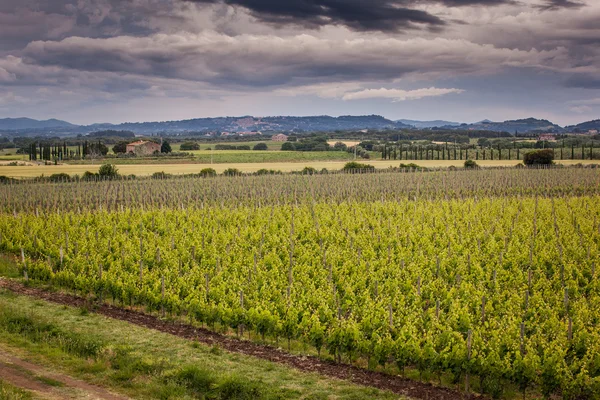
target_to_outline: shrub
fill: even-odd
[[[309,166],[306,167],[305,166],[301,172],[303,175],[313,175],[318,173],[316,169],[312,167],[307,167]]]
[[[223,175],[228,176],[237,176],[242,175],[242,172],[239,170],[235,168],[227,168],[223,173]]]
[[[523,161],[524,164],[528,166],[543,165],[552,165],[554,162],[554,151],[551,149],[546,149],[542,150],[538,150],[529,152],[525,154]]]
[[[253,148],[253,150],[268,150],[268,147],[266,143],[257,143]]]
[[[258,175],[272,175],[279,174],[280,172],[275,170],[261,169],[260,169],[253,174]]]
[[[166,179],[172,177],[172,175],[170,174],[168,174],[163,171],[159,172],[156,172],[152,174],[151,178],[154,179]]]
[[[98,175],[102,178],[114,178],[119,176],[118,171],[118,170],[115,165],[111,164],[104,164],[99,168]]]
[[[467,169],[475,169],[479,168],[479,165],[473,160],[469,159],[464,162],[464,168]]]
[[[250,146],[248,145],[232,145],[222,144],[219,144],[215,145],[215,150],[251,150]]]
[[[85,171],[81,178],[84,180],[95,180],[99,179],[99,174],[97,173],[93,173],[89,171]]]
[[[356,162],[352,161],[354,162],[350,162],[346,163],[342,170],[348,172],[355,172],[353,171],[362,172],[373,172],[375,171],[375,167],[369,164],[360,163]]]
[[[8,176],[0,175],[0,183],[5,184],[12,183],[17,181],[16,179],[7,177]]]
[[[216,171],[212,168],[204,168],[199,173],[201,177],[212,177],[217,175]]]
[[[414,163],[409,163],[407,164],[401,163],[399,167],[400,169],[419,170],[427,170],[427,168],[425,167],[420,166]]]
[[[180,145],[180,150],[183,151],[187,151],[200,150],[200,146],[198,143],[194,142],[185,142]]]
[[[284,151],[295,151],[295,146],[293,143],[289,142],[284,142],[282,145],[281,150]]]
[[[48,180],[52,182],[66,182],[70,181],[70,175],[69,175],[65,173],[56,173],[58,174],[53,174],[50,176],[49,176]]]

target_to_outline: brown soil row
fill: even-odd
[[[275,347],[241,340],[213,332],[209,330],[163,320],[158,317],[127,309],[106,304],[98,304],[93,311],[104,316],[132,323],[141,326],[210,345],[216,345],[228,351],[247,355],[289,366],[301,371],[317,373],[326,376],[349,381],[357,384],[389,391],[415,399],[431,400],[478,399],[483,397],[473,394],[466,394],[454,390],[378,372],[324,360],[311,356],[300,356],[291,354]],[[0,278],[0,287],[4,288],[16,293],[49,301],[55,303],[76,307],[84,307],[88,305],[87,299],[67,294],[47,291],[39,288],[27,287],[16,281]]]

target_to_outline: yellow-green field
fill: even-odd
[[[284,172],[299,171],[308,166],[318,169],[339,170],[345,165],[345,161],[320,161],[312,162],[308,161],[303,163],[280,162],[266,163],[240,163],[216,164],[148,164],[118,165],[119,173],[125,175],[147,176],[157,172],[164,172],[170,174],[187,174],[198,173],[205,168],[214,168],[219,174],[229,168],[235,168],[243,172],[255,172],[261,169],[275,170]],[[82,175],[85,171],[96,172],[101,164],[93,165],[86,165],[10,166],[0,166],[0,175],[17,178],[34,177],[43,175],[47,176],[52,174],[61,173]],[[465,161],[443,160],[414,161],[418,165],[430,168],[446,168],[452,166],[461,167]],[[412,161],[374,160],[358,160],[372,165],[379,169],[384,169],[390,167],[397,167],[402,163],[411,163]],[[489,160],[477,162],[481,167],[508,167],[518,165],[520,161],[512,160]],[[598,163],[596,161],[564,160],[557,163],[565,165],[582,164],[586,165]]]
[[[4,150],[0,150],[0,159],[1,161],[22,160],[28,160],[28,155],[26,154],[16,154],[17,149],[2,149]]]

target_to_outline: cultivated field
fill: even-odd
[[[329,170],[341,170],[348,161],[316,161],[309,160],[302,162],[271,162],[210,164],[194,163],[181,163],[171,164],[167,163],[137,164],[118,164],[119,173],[123,175],[149,176],[157,172],[163,172],[176,175],[198,173],[204,168],[212,168],[221,173],[228,168],[234,168],[244,172],[255,172],[262,169],[274,170],[283,172],[300,171],[305,167],[312,167],[318,170],[325,168]],[[47,176],[52,174],[63,173],[71,175],[81,175],[87,171],[97,172],[101,163],[94,164],[74,165],[69,164],[55,165],[15,166],[0,165],[0,175],[17,178],[37,177],[43,175]],[[384,169],[392,167],[397,167],[402,163],[412,163],[429,168],[463,167],[464,161],[457,160],[424,160],[420,161],[378,160],[357,160],[374,166],[379,169]],[[479,160],[478,164],[483,167],[510,167],[521,163],[516,160]],[[555,162],[560,165],[570,165],[581,164],[585,165],[598,164],[598,161],[582,160],[564,160]]]
[[[18,272],[12,276],[26,276],[30,283],[42,284],[85,298],[202,326],[226,334],[347,365],[379,371],[397,375],[504,398],[550,396],[593,399],[600,391],[600,288],[596,268],[600,255],[600,174],[596,169],[480,170],[345,175],[190,178],[45,184],[26,183],[0,186],[0,250],[19,257]],[[375,386],[387,380],[373,377],[360,381]],[[453,398],[451,394],[430,397],[421,393],[422,398]],[[100,354],[89,356],[102,361]]]

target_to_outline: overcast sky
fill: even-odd
[[[113,0],[0,0],[0,117],[60,118],[76,123],[173,120],[200,117],[254,115],[352,115],[379,114],[392,119],[442,119],[465,122],[533,117],[549,119],[562,125],[600,118],[600,0]]]

